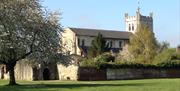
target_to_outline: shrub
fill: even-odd
[[[162,62],[158,64],[157,65],[157,66],[167,68],[180,68],[180,60],[171,60],[166,62]]]
[[[99,69],[101,66],[101,65],[105,64],[105,62],[97,61],[96,61],[93,59],[86,59],[84,60],[80,63],[80,67],[91,67]]]
[[[83,67],[92,67],[99,68],[102,66],[100,65],[108,64],[106,63],[114,61],[115,58],[109,53],[105,53],[103,54],[98,56],[94,58],[88,58],[84,59],[81,63],[80,61],[80,66]]]
[[[171,57],[171,60],[180,60],[180,52],[178,52],[174,53]]]
[[[157,55],[154,61],[156,62],[153,64],[142,64],[141,62],[135,61],[117,61],[113,62],[113,60],[112,62],[113,56],[110,55],[110,53],[105,53],[94,58],[84,59],[80,64],[81,67],[92,67],[100,69],[101,68],[145,68],[143,69],[150,68],[180,68],[180,62],[179,57],[180,59],[180,54],[179,54],[173,49],[169,49],[165,50],[161,53]]]
[[[101,55],[100,55],[95,58],[96,61],[105,62],[114,62],[115,58],[114,56],[113,56],[109,53],[105,53]]]

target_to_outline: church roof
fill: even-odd
[[[109,38],[124,39],[129,39],[130,35],[132,35],[132,33],[131,32],[123,31],[119,31],[109,30],[95,29],[80,28],[69,28],[75,33],[77,34],[75,35],[86,36],[92,36],[93,37],[98,35],[98,33],[101,33],[102,34],[104,38]]]

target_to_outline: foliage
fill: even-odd
[[[125,45],[123,48],[123,50],[119,52],[119,53],[115,59],[116,62],[134,62],[136,61],[131,59],[133,59],[133,55],[129,53],[131,52],[128,51],[128,45]]]
[[[47,58],[53,58],[58,56],[57,51],[60,47],[59,43],[60,39],[61,26],[60,26],[57,12],[49,12],[42,7],[40,3],[40,0],[1,0],[0,5],[0,57],[0,63],[6,65],[6,68],[9,73],[10,77],[10,85],[14,85],[15,83],[14,70],[14,65],[15,67],[17,61],[27,58],[39,60],[44,60],[46,63],[49,59]]]
[[[154,49],[150,48],[153,49],[149,51],[154,51],[155,54],[157,53],[159,55],[158,57],[157,54],[155,57],[155,61],[154,58],[152,57],[153,59],[149,60],[152,62],[148,62],[148,60],[147,60],[143,62],[141,61],[145,59],[144,56],[145,58],[144,54],[142,55],[140,55],[140,51],[144,51],[140,49],[142,48],[143,49],[142,47],[139,47],[139,50],[138,47],[138,46],[143,45],[142,43],[147,43],[145,42],[141,42],[141,41],[144,41],[142,40],[138,39],[135,41],[139,41],[136,43],[139,45],[136,45],[135,43],[133,45],[127,46],[129,45],[124,46],[123,50],[121,51],[120,52],[116,58],[116,62],[125,63],[130,63],[128,62],[135,63],[140,63],[141,65],[141,63],[145,64],[143,63],[151,64],[151,63],[155,64],[155,62],[162,61],[164,60],[161,58],[168,59],[166,58],[170,56],[163,55],[166,56],[167,57],[163,57],[164,56],[161,54],[165,54],[161,52],[163,52],[169,48],[169,43],[165,41],[161,42],[156,42],[158,41],[154,40],[154,45],[157,44],[156,47],[156,49]],[[133,56],[136,54],[132,55],[134,54],[131,52],[136,51],[137,51],[137,52],[139,56]],[[142,38],[144,39],[144,34],[143,36],[142,35],[142,32],[141,35],[140,34],[139,32],[138,35],[139,35],[142,36],[143,37],[141,37],[138,38]],[[130,49],[135,47],[131,47],[134,46],[135,46],[135,45],[137,46],[134,48],[137,48],[136,50],[134,49]],[[131,38],[131,42],[134,42],[135,39],[134,39]],[[162,57],[160,57],[159,56],[162,55]],[[143,29],[139,30],[142,31],[142,30]],[[133,38],[135,38],[134,35]],[[175,55],[174,57],[176,57]],[[139,42],[140,42],[140,43],[138,43]]]
[[[180,51],[177,51],[173,54],[175,55],[172,55],[171,59],[174,60],[180,60]]]
[[[100,55],[94,58],[88,59],[83,59],[85,60],[81,61],[80,66],[83,67],[91,67],[99,69],[114,68],[141,68],[145,69],[152,68],[156,69],[163,68],[180,68],[180,60],[170,60],[165,62],[161,62],[156,64],[147,64],[139,63],[135,61],[123,61],[117,60],[119,61],[112,62],[107,59],[111,58],[109,57],[105,54],[106,55]]]
[[[172,48],[168,48],[170,49],[167,49],[163,51],[156,56],[153,61],[155,61],[153,63],[159,66],[172,67],[179,67],[180,65],[180,53],[175,50],[177,49]]]
[[[100,55],[95,58],[94,57],[95,61],[106,62],[113,62],[115,58],[114,56],[113,56],[109,53],[104,53]]]
[[[125,63],[119,64],[115,63],[99,62],[94,62],[91,60],[87,61],[82,61],[82,64],[79,66],[84,67],[93,67],[99,69],[104,69],[109,68],[116,69],[123,68],[127,68],[140,69],[138,68],[143,69],[160,69],[175,68],[180,68],[180,62],[179,60],[166,62],[157,64],[158,65],[148,64],[132,63]]]
[[[104,53],[94,58],[87,58],[83,60],[80,64],[80,66],[85,67],[91,67],[100,68],[100,66],[109,63],[107,62],[111,62],[114,61],[114,57],[109,53]]]
[[[157,53],[161,53],[163,50],[168,49],[170,44],[168,42],[164,41],[161,43],[157,42],[159,43],[157,43],[158,47]]]
[[[80,66],[83,67],[91,67],[99,69],[101,64],[101,62],[100,61],[96,61],[92,59],[84,59],[84,60],[80,62]]]
[[[108,43],[107,45],[106,42],[103,37],[102,34],[98,33],[98,36],[93,39],[95,40],[92,40],[91,45],[91,46],[88,51],[88,56],[91,57],[95,57],[102,54],[102,53],[107,51],[109,47]]]
[[[161,67],[172,68],[178,68],[179,67],[180,69],[180,60],[170,60],[172,61],[162,62],[157,64],[157,66]]]
[[[172,49],[166,49],[161,52],[162,53],[157,54],[157,57],[156,55],[153,61],[154,64],[157,64],[163,62],[171,61],[173,56],[177,55],[176,54],[176,50],[171,48]]]
[[[154,35],[153,31],[150,31],[149,27],[146,25],[142,25],[142,24],[138,26],[137,30],[130,38],[128,49],[128,51],[129,51],[132,56],[133,54],[133,59],[130,60],[134,60],[140,63],[144,63],[146,64],[151,63],[151,61],[154,57],[156,54],[157,46],[157,42],[154,36]]]

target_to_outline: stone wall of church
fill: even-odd
[[[1,64],[0,67],[0,79],[9,79],[9,75],[10,74],[6,73],[6,66]]]
[[[33,71],[31,66],[25,62],[21,61],[23,62],[20,61],[18,62],[17,63],[15,67],[15,78],[19,80],[33,80]]]
[[[15,73],[15,78],[18,80],[33,80],[33,71],[31,66],[23,61],[18,61],[15,67],[15,71],[14,69]],[[6,66],[5,65],[1,65],[0,69],[1,67],[0,72],[0,76],[1,78],[0,79],[4,79],[8,80],[9,78],[9,72],[6,72]]]
[[[62,48],[63,53],[68,54],[76,54],[76,39],[74,31],[73,33],[69,28],[65,28],[67,29],[63,29],[65,30],[62,34],[62,42],[61,40],[63,48],[63,50]]]
[[[78,66],[74,65],[64,66],[66,65],[58,64],[57,67],[58,68],[59,80],[77,80],[78,78]]]
[[[33,80],[58,80],[59,79],[58,75],[57,64],[56,64],[52,62],[53,63],[43,64],[39,65],[39,67],[34,67],[33,70]]]

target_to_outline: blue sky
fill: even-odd
[[[51,10],[57,10],[62,13],[61,18],[61,22],[62,26],[67,27],[76,27],[89,28],[108,29],[113,30],[124,31],[125,29],[124,17],[124,13],[128,13],[130,16],[134,16],[138,6],[137,0],[44,0],[42,4]],[[141,11],[140,9],[142,15],[149,15],[150,12],[153,12],[154,24],[154,30],[156,38],[160,41],[166,41],[170,43],[171,47],[175,47],[180,44],[180,0],[140,0],[140,4],[139,5],[141,9]]]

